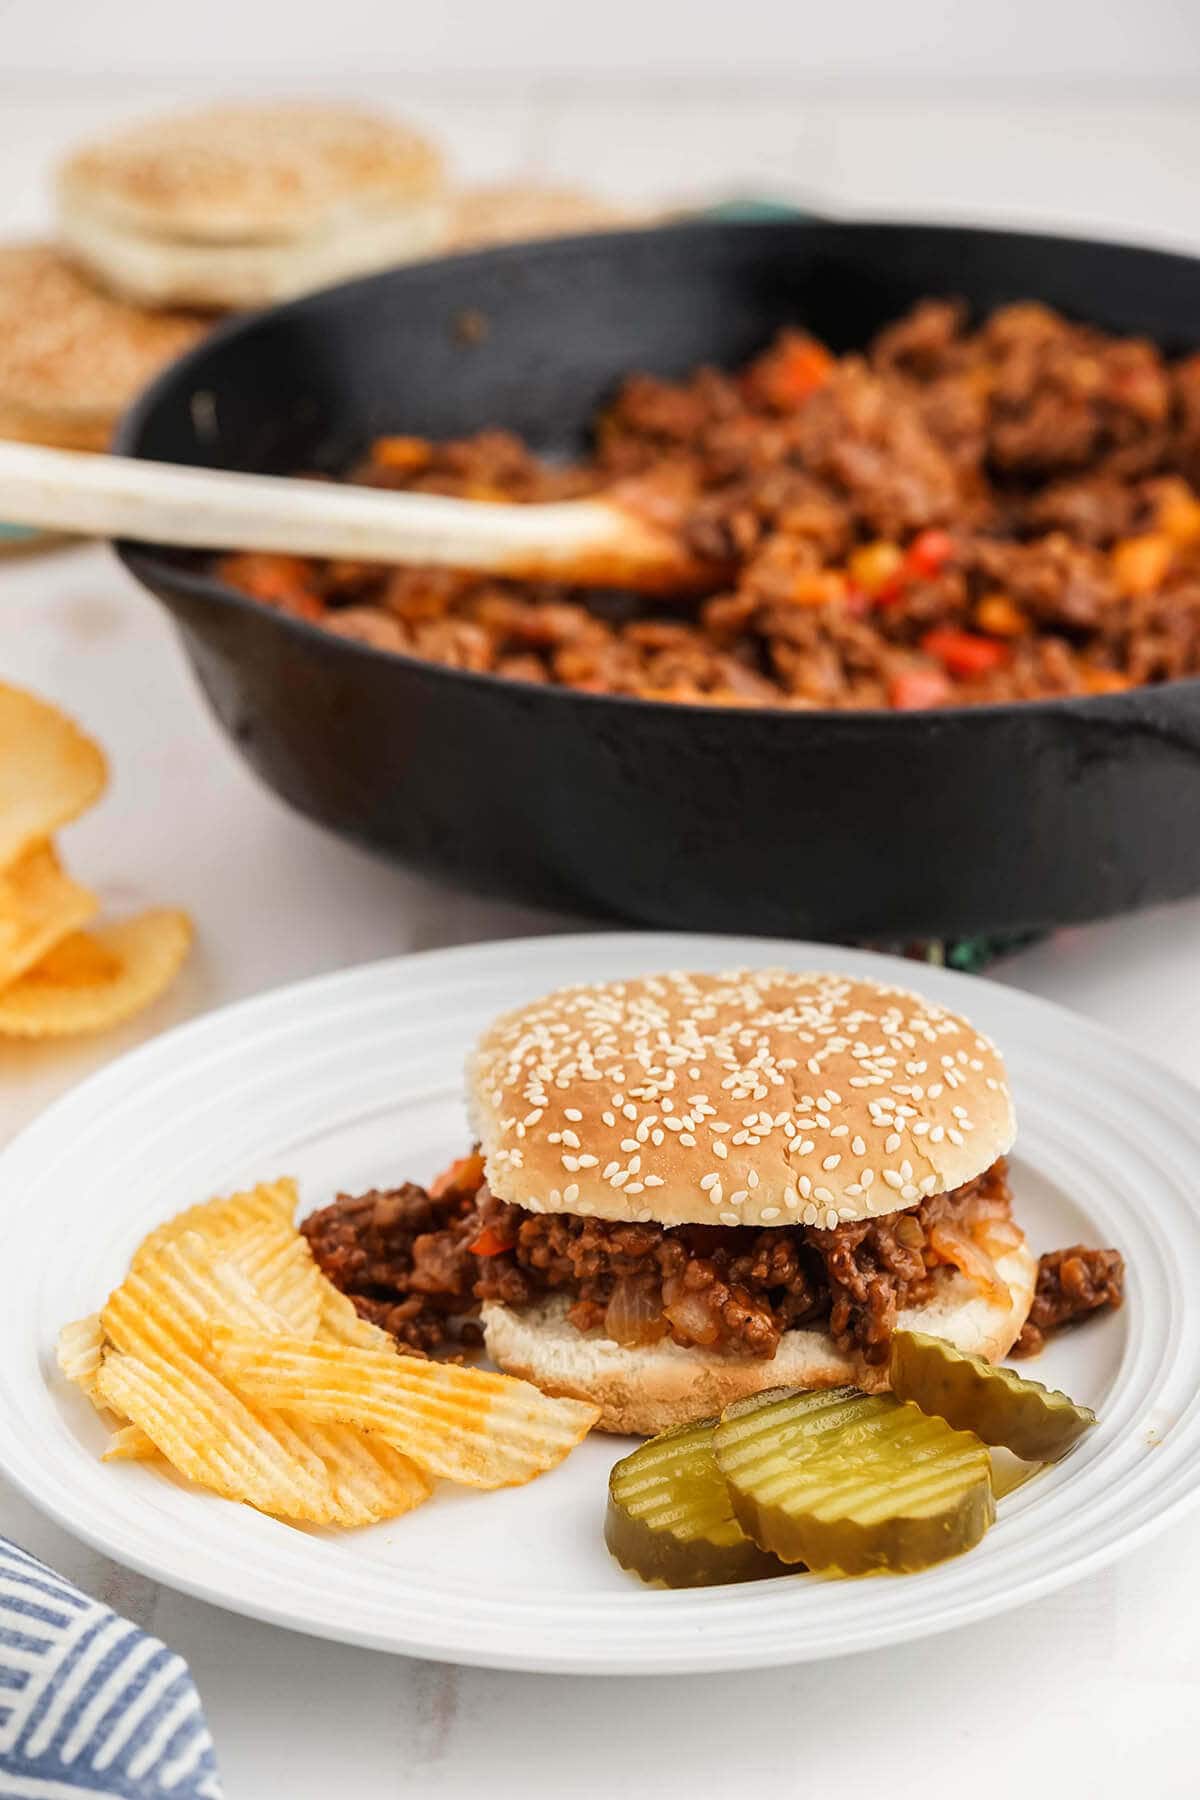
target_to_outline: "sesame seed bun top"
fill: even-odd
[[[766,1226],[834,1224],[896,1211],[973,1179],[1010,1148],[1016,1128],[1004,1067],[997,1050],[964,1019],[902,989],[830,974],[798,974],[772,968],[715,975],[678,973],[565,989],[498,1020],[483,1036],[468,1068],[469,1103],[493,1193],[534,1211],[567,1212],[621,1220]]]
[[[212,317],[190,312],[152,312],[117,299],[100,289],[51,245],[0,245],[0,431],[7,435],[71,447],[103,449],[120,415],[147,382],[211,328]]]
[[[629,210],[581,190],[530,183],[516,183],[462,190],[454,199],[449,246],[455,249],[474,248],[490,244],[542,238],[611,229],[633,222]]]
[[[442,189],[442,164],[437,150],[418,133],[396,122],[352,107],[292,100],[267,105],[229,104],[147,121],[78,149],[59,170],[59,200],[140,233],[201,243],[290,239],[331,228],[347,208],[379,210],[424,199]]]

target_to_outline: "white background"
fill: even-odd
[[[541,79],[663,78],[672,85],[703,75],[725,82],[733,75],[778,82],[868,79],[890,86],[953,79],[1070,81],[1183,78],[1196,50],[1196,12],[1183,0],[1003,0],[987,6],[963,0],[857,0],[839,5],[823,0],[741,0],[735,8],[715,0],[606,0],[604,5],[571,4],[569,0],[460,0],[415,6],[391,0],[340,0],[324,7],[284,0],[214,0],[187,6],[162,0],[7,0],[0,7],[7,70],[55,75],[143,73],[216,77],[249,71],[279,82],[314,76],[324,81],[367,68],[390,77],[513,78],[524,86]]]
[[[766,189],[806,196],[835,210],[1047,221],[1200,247],[1200,11],[1185,0],[1068,3],[693,4],[611,0],[599,8],[536,0],[415,7],[388,0],[272,4],[0,0],[0,219],[24,231],[44,225],[47,165],[80,134],[139,110],[212,93],[318,88],[386,100],[439,132],[467,178],[538,174],[640,199]],[[1040,1793],[1175,1800],[1200,1793],[1200,1518],[1086,1585],[986,1627],[844,1664],[735,1677],[610,1684],[458,1671],[330,1647],[249,1623],[171,1594],[83,1549],[0,1486],[0,1528],[166,1638],[189,1658],[208,1708],[231,1800],[465,1796],[835,1794],[842,1800],[1000,1800]],[[197,915],[201,942],[180,987],[152,1016],[110,1040],[68,1051],[0,1051],[0,1137],[97,1062],[172,1020],[287,979],[397,951],[565,923],[451,894],[345,847],[288,814],[250,779],[203,712],[167,623],[97,549],[0,565],[0,671],[67,704],[110,749],[115,781],[101,808],[67,836],[72,863],[116,907],[177,900]],[[1200,1076],[1200,902],[1063,935],[1005,964],[997,974],[1095,1015],[1194,1078]]]

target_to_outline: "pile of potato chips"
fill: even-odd
[[[348,1528],[403,1515],[429,1497],[434,1477],[481,1489],[521,1484],[557,1465],[596,1423],[599,1409],[581,1401],[551,1397],[513,1377],[401,1354],[390,1336],[365,1320],[321,1272],[294,1223],[295,1183],[283,1180],[191,1208],[152,1232],[137,1249],[126,1278],[98,1314],[64,1327],[58,1345],[62,1371],[117,1421],[105,1460],[163,1457],[192,1482],[288,1521]]]
[[[0,683],[0,1036],[39,1038],[93,1032],[117,1024],[153,1001],[174,978],[189,949],[193,929],[185,913],[161,908],[85,931],[99,908],[97,897],[66,874],[51,835],[98,800],[106,785],[107,767],[102,750],[54,707],[19,689]]]

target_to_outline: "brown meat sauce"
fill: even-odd
[[[1113,337],[1029,303],[1006,306],[972,328],[961,304],[931,299],[879,334],[864,353],[835,356],[801,332],[787,332],[740,372],[701,369],[678,383],[632,374],[596,424],[591,456],[573,467],[550,466],[504,430],[443,444],[407,437],[379,439],[353,478],[372,485],[489,500],[552,501],[608,489],[678,533],[689,552],[733,572],[708,598],[661,603],[442,571],[244,554],[222,559],[223,577],[269,605],[319,622],[335,633],[451,666],[594,692],[741,706],[909,708],[1105,692],[1200,673],[1200,355],[1171,363],[1148,341]]]
[[[839,1350],[860,1352],[870,1364],[885,1362],[898,1311],[930,1300],[940,1270],[961,1266],[983,1285],[997,1279],[990,1261],[1016,1242],[1005,1163],[1000,1161],[973,1182],[902,1212],[826,1229],[687,1226],[608,1221],[568,1214],[535,1214],[495,1199],[468,1158],[467,1172],[435,1197],[416,1184],[339,1199],[304,1222],[303,1230],[323,1271],[365,1314],[411,1348],[430,1353],[479,1340],[473,1316],[481,1302],[494,1299],[520,1309],[560,1294],[570,1299],[569,1320],[582,1332],[603,1332],[628,1345],[662,1339],[768,1360],[789,1328],[812,1325],[828,1332]],[[1120,1258],[1108,1271],[1108,1305],[1120,1300]],[[1063,1293],[1080,1288],[1068,1260],[1058,1280]],[[1112,1256],[1116,1253],[1076,1252],[1064,1256]]]

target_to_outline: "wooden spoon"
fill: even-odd
[[[0,517],[10,523],[52,530],[214,550],[244,550],[484,571],[502,576],[662,594],[699,592],[719,584],[723,571],[699,563],[671,531],[611,498],[598,497],[550,504],[495,503],[274,476],[252,475],[0,441]]]

